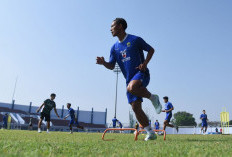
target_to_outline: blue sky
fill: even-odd
[[[219,120],[220,112],[224,106],[231,112],[232,106],[230,101],[232,90],[232,51],[232,2],[228,0],[184,1],[185,0],[169,1],[124,1],[120,0],[116,1],[103,0],[99,1],[76,1],[72,0],[68,1],[55,0],[47,1],[43,0],[39,1],[12,1],[2,0],[0,4],[0,69],[1,73],[0,82],[0,102],[11,102],[15,79],[18,75],[18,83],[15,98],[17,103],[27,104],[31,101],[38,106],[54,91],[57,95],[56,101],[58,108],[69,102],[83,110],[92,110],[103,111],[108,107],[108,123],[113,116],[114,110],[115,86],[116,74],[94,63],[96,56],[104,56],[108,61],[110,48],[118,38],[111,37],[110,28],[112,20],[118,17],[126,18],[128,25],[127,32],[141,37],[157,50],[149,65],[151,79],[148,89],[162,97],[167,95],[175,107],[175,111],[186,111],[193,114],[197,121],[202,110],[206,109],[209,120]],[[127,103],[125,81],[121,73],[119,77],[118,117],[122,122],[127,123],[130,107]],[[149,112],[152,118],[163,121],[165,114],[156,115],[149,101],[144,100],[144,109]]]

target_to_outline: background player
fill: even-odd
[[[165,110],[162,110],[162,112],[166,112],[166,117],[164,121],[164,127],[163,128],[165,131],[166,127],[166,126],[171,127],[175,127],[171,124],[169,124],[170,121],[172,117],[172,110],[174,110],[174,108],[171,102],[168,101],[168,97],[166,96],[164,97],[163,97],[165,104]]]
[[[202,110],[203,114],[201,114],[200,118],[202,121],[201,134],[203,130],[203,132],[204,136],[207,130],[207,126],[208,126],[207,122],[208,118],[207,120],[207,114],[204,113],[206,113],[204,109],[203,112]],[[205,131],[204,129],[205,127]]]
[[[56,102],[55,104],[54,100],[56,96],[57,95],[53,93],[49,96],[51,97],[50,99],[46,99],[42,105],[37,109],[37,114],[41,109],[43,106],[43,110],[42,110],[40,119],[38,123],[38,132],[41,133],[41,125],[44,118],[45,118],[45,120],[47,123],[47,133],[49,133],[50,125],[50,113],[53,108],[54,108],[54,111],[58,118],[59,118],[59,116],[56,109]]]
[[[74,124],[78,127],[77,128],[83,129],[83,127],[79,125],[78,121],[79,120],[75,119],[75,112],[71,107],[71,103],[67,103],[67,106],[69,114],[68,115],[64,117],[64,120],[70,116],[71,119],[69,123],[70,130],[70,134],[74,133],[73,132],[72,127]]]
[[[113,37],[118,37],[118,41],[112,46],[110,54],[110,58],[109,63],[105,61],[104,57],[97,57],[97,64],[104,65],[108,69],[113,70],[115,66],[116,62],[117,62],[126,80],[128,102],[130,103],[138,121],[143,126],[147,133],[145,140],[152,140],[157,138],[155,134],[151,129],[148,119],[141,106],[142,104],[142,97],[150,99],[158,114],[162,111],[162,107],[159,101],[159,97],[156,95],[150,93],[146,88],[149,83],[150,79],[150,75],[147,66],[154,53],[154,49],[141,38],[133,35],[127,34],[125,31],[127,27],[127,22],[122,18],[116,18],[111,25],[111,32]],[[145,60],[143,51],[147,51],[148,53]]]
[[[159,123],[157,119],[154,125],[155,125],[155,130],[159,130]]]

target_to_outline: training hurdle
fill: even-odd
[[[134,139],[136,142],[140,133],[145,131],[146,130],[141,130],[137,131],[137,129],[133,128],[110,128],[106,129],[102,135],[102,140],[106,140],[104,139],[106,132],[111,131],[124,131],[126,130],[129,131],[127,130],[131,131],[135,131],[135,135]],[[164,130],[154,130],[152,131],[159,132],[163,132],[164,138],[165,141],[166,139],[166,131]]]
[[[166,131],[164,130],[155,130],[155,129],[152,131],[159,132],[163,132],[164,138],[165,141],[166,139]],[[139,130],[136,135],[135,140],[137,140],[138,135],[142,132],[147,131],[143,129],[144,130]]]
[[[102,140],[104,140],[104,137],[107,131],[124,131],[126,130],[129,131],[127,130],[131,131],[135,131],[136,132],[136,136],[135,136],[134,140],[137,140],[137,136],[138,132],[135,128],[109,128],[105,130],[102,136]]]

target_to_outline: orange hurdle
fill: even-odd
[[[135,128],[109,128],[105,130],[102,136],[102,140],[104,140],[105,133],[108,131],[113,131],[114,130],[121,131],[128,130],[132,130],[136,131],[136,135],[134,139],[135,140],[137,140],[137,136],[138,132]]]
[[[159,132],[163,132],[164,136],[164,140],[166,140],[166,131],[164,130],[154,130],[152,131]],[[142,129],[144,130],[139,130],[136,135],[135,140],[137,140],[137,138],[140,133],[140,132],[144,132],[146,130]]]
[[[145,130],[141,130],[137,131],[137,129],[133,128],[109,128],[105,130],[102,136],[102,140],[104,140],[105,135],[107,131],[112,131],[116,130],[119,131],[130,130],[134,130],[136,132],[134,140],[136,141],[138,137],[139,133],[140,135],[140,132],[146,131]],[[163,132],[164,134],[164,140],[166,140],[166,131],[164,130],[154,130],[152,131],[159,132]]]

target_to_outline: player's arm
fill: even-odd
[[[44,102],[37,110],[36,112],[38,113],[45,104]]]
[[[65,116],[64,119],[64,120],[70,116],[70,114],[69,114]]]
[[[96,64],[103,65],[108,69],[113,70],[115,66],[116,65],[105,61],[104,57],[97,57],[96,62]]]
[[[60,118],[57,112],[56,107],[54,107],[54,111],[57,117]]]

